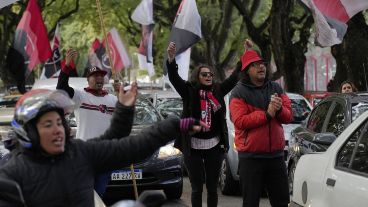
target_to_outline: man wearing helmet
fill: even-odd
[[[50,91],[43,89],[34,90],[27,93],[18,101],[15,110],[14,118],[11,124],[16,134],[21,147],[20,152],[5,164],[0,170],[0,178],[14,181],[18,183],[22,191],[26,206],[94,206],[93,190],[94,184],[94,177],[100,173],[141,161],[155,152],[159,147],[164,145],[175,137],[181,132],[186,133],[190,131],[196,132],[207,126],[190,118],[180,120],[176,118],[170,118],[144,130],[140,134],[120,139],[112,139],[119,136],[121,127],[127,124],[131,124],[125,113],[130,113],[135,103],[137,92],[136,85],[126,92],[120,89],[118,102],[109,128],[103,135],[99,136],[98,142],[92,140],[84,141],[77,139],[70,139],[68,127],[64,115],[75,107],[74,102],[62,91]],[[0,197],[0,204],[7,202]]]

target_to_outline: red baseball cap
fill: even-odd
[[[245,70],[245,68],[249,65],[254,62],[260,61],[264,61],[263,60],[255,50],[248,50],[242,55],[241,60],[242,64],[242,68],[241,71]]]

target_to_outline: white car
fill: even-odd
[[[368,117],[368,112],[365,112],[342,132],[342,133],[325,152],[302,155],[297,165],[294,176],[294,187],[290,206],[298,207],[302,206],[325,207],[368,207]],[[318,138],[321,143],[331,141],[332,135],[326,135]]]

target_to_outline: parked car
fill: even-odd
[[[170,115],[174,115],[180,117],[183,109],[183,104],[182,99],[179,94],[175,91],[171,90],[168,90],[164,91],[159,91],[155,93],[155,97],[153,102],[156,107],[160,113],[164,118],[168,117]]]
[[[9,152],[4,146],[2,142],[2,138],[8,135],[8,132],[11,128],[10,124],[13,118],[14,112],[14,108],[16,103],[21,96],[22,95],[7,95],[3,97],[3,98],[0,102],[0,159],[6,154]]]
[[[235,146],[234,142],[235,132],[234,125],[230,119],[229,110],[229,95],[225,96],[225,101],[227,108],[226,116],[228,129],[229,139],[229,144],[230,148],[226,156],[223,160],[221,169],[220,174],[219,184],[222,194],[227,195],[231,195],[239,193],[239,185],[238,162],[238,153]],[[286,93],[290,99],[294,118],[292,123],[288,124],[283,124],[285,140],[285,147],[284,151],[285,155],[285,160],[288,155],[290,134],[291,130],[299,126],[309,113],[312,108],[309,102],[302,96],[298,94],[290,93]]]
[[[316,106],[318,103],[326,97],[336,94],[336,93],[331,92],[315,91],[309,91],[304,93],[304,97],[311,103],[312,107]]]
[[[302,155],[314,152],[322,152],[326,151],[335,138],[341,134],[343,130],[353,122],[359,116],[365,111],[368,110],[368,93],[350,93],[348,94],[338,94],[327,97],[320,102],[313,110],[306,121],[300,126],[293,130],[291,134],[288,162],[288,167],[289,183],[290,193],[293,189],[293,181],[295,169],[298,161]]]
[[[305,155],[301,157],[295,170],[294,179],[294,187],[290,207],[312,206],[317,207],[365,207],[368,203],[367,191],[368,185],[368,112],[365,112],[342,132],[336,140],[331,139],[331,136],[327,134],[321,134],[318,139],[326,144],[331,144],[329,148],[324,152],[317,152]]]
[[[181,197],[183,185],[183,178],[181,164],[183,159],[181,152],[173,147],[173,143],[169,143],[162,147],[144,161],[139,163],[134,163],[134,172],[139,191],[148,190],[163,190],[168,199],[177,199]],[[137,99],[135,110],[133,126],[131,134],[132,135],[139,133],[142,129],[146,128],[158,121],[163,119],[157,110],[152,104],[147,95],[139,95]],[[119,169],[113,171],[105,194],[106,198],[118,198],[122,192],[133,192],[132,175],[128,165],[127,168]],[[57,79],[49,79],[45,80],[39,80],[34,84],[34,88],[42,88],[55,89],[56,87]],[[73,88],[82,89],[87,86],[86,78],[70,78],[69,83]],[[113,94],[113,90],[111,84],[105,84],[104,88]],[[69,118],[73,120],[73,116]]]

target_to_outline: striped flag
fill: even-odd
[[[112,28],[108,34],[107,33],[107,37],[110,53],[110,57],[111,57],[115,72],[121,71],[124,67],[125,69],[131,66],[131,62],[126,49],[116,28]],[[106,43],[104,40],[104,46],[106,49]]]
[[[20,1],[18,0],[1,0],[0,3],[0,9],[14,3],[17,1]]]
[[[190,50],[191,46],[198,42],[202,38],[201,27],[201,18],[199,14],[195,0],[182,0],[176,15],[169,39],[169,42],[176,42],[176,60],[179,54],[185,53],[181,60],[177,62],[179,70],[185,70],[189,70],[190,58]],[[166,76],[167,72],[166,63],[166,59],[165,58],[164,67],[164,73]],[[182,71],[178,74],[188,74],[188,71]],[[188,80],[188,76],[185,77],[181,76],[184,80]]]
[[[15,32],[15,36],[12,47],[9,49],[6,62],[9,70],[14,77],[17,83],[18,89],[21,93],[26,92],[25,87],[25,80],[29,75],[37,64],[47,61],[52,55],[51,49],[47,35],[47,31],[42,18],[41,11],[38,5],[36,0],[29,0],[26,10],[24,12]]]
[[[142,40],[141,40],[138,52],[138,57],[139,67],[147,70],[150,77],[151,77],[155,74],[154,72],[153,57],[152,53],[153,35],[154,20],[153,19],[153,4],[152,0],[142,0],[141,2],[134,11],[131,17],[136,22],[142,25]]]
[[[60,32],[60,24],[58,23],[56,27],[54,37],[51,45],[53,54],[51,58],[44,64],[44,67],[41,74],[40,79],[45,79],[53,77],[55,77],[58,73],[61,68],[61,59],[62,59],[60,51],[60,43],[61,39]]]
[[[315,21],[316,29],[316,43],[321,46],[330,46],[341,43],[345,34],[347,30],[347,22],[356,14],[368,8],[368,0],[302,0],[310,9],[313,15]]]

